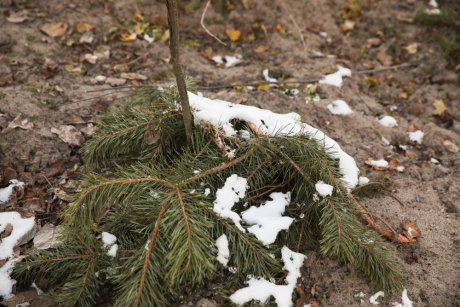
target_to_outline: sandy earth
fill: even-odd
[[[363,173],[371,179],[385,176],[392,184],[392,193],[401,203],[389,196],[363,200],[364,206],[398,228],[406,221],[416,221],[422,234],[416,244],[398,247],[398,255],[406,265],[404,285],[416,306],[460,306],[460,238],[458,232],[460,185],[460,153],[443,145],[446,140],[460,146],[460,128],[456,120],[460,113],[458,73],[428,34],[427,30],[406,20],[419,8],[427,5],[421,1],[364,1],[362,14],[352,32],[343,33],[340,29],[339,7],[346,1],[334,0],[288,1],[255,1],[250,11],[240,7],[225,16],[209,8],[206,19],[211,32],[223,34],[228,26],[242,29],[242,42],[223,47],[200,28],[201,9],[182,18],[184,37],[189,43],[184,49],[183,60],[188,74],[201,86],[256,80],[262,81],[261,69],[268,68],[272,74],[297,79],[311,79],[336,70],[337,63],[353,69],[353,77],[345,79],[342,89],[324,85],[319,88],[320,101],[306,103],[303,93],[304,83],[298,87],[302,94],[292,96],[277,88],[266,91],[245,91],[230,89],[200,89],[206,96],[263,107],[279,112],[298,112],[304,121],[320,128],[336,140],[360,163]],[[111,86],[94,84],[94,76],[101,75],[117,77],[124,71],[140,73],[148,77],[148,83],[164,84],[172,76],[166,61],[169,55],[166,43],[161,41],[150,44],[140,39],[127,44],[111,38],[110,28],[126,23],[137,7],[146,18],[165,14],[163,4],[131,1],[118,1],[114,4],[103,1],[54,1],[0,0],[0,80],[8,80],[0,86],[0,186],[4,186],[12,177],[26,182],[25,193],[19,195],[0,210],[19,210],[25,215],[35,215],[40,224],[60,221],[56,213],[66,206],[72,187],[65,186],[69,179],[76,178],[81,162],[77,152],[99,115],[117,102],[116,97],[125,95],[121,89],[108,95],[88,100],[108,92],[87,92]],[[316,283],[315,299],[323,306],[368,306],[369,296],[380,290],[371,286],[353,269],[310,252],[302,283],[308,293],[312,284]],[[368,74],[357,74],[356,71],[381,67],[377,54],[384,48],[391,50],[393,64],[412,62],[414,66]],[[93,43],[68,46],[69,37],[79,37],[71,30],[78,20],[95,25]],[[363,163],[369,158],[395,159],[405,168],[404,172],[371,170]],[[217,67],[205,55],[223,54],[243,54],[243,62],[238,66],[227,68]],[[70,27],[64,36],[52,39],[38,30],[45,22],[69,21]],[[450,122],[438,122],[431,116],[434,99],[443,99],[453,117]],[[344,99],[355,112],[349,116],[337,116],[328,112],[327,105],[335,99]],[[103,49],[110,50],[110,57],[93,64],[79,62],[81,55]],[[71,145],[61,140],[51,129],[70,124],[77,144]],[[412,144],[406,135],[414,125],[424,132],[425,136],[421,145]],[[20,23],[7,22],[7,16],[23,9],[28,10],[31,19]],[[395,116],[399,124],[396,128],[382,127],[375,118],[383,114]],[[193,306],[203,293],[210,299],[207,304],[215,304],[212,289],[206,289],[193,299],[181,303]],[[85,66],[87,73],[67,72],[68,64]],[[25,129],[6,127],[19,115]],[[368,38],[383,37],[380,46],[368,46]],[[374,89],[370,89],[366,77],[376,78],[381,84]],[[385,299],[386,305],[401,300],[399,292]],[[417,52],[410,54],[403,47],[418,42]],[[354,296],[360,292],[366,293],[364,304],[360,304]],[[275,31],[276,24],[285,24],[286,34]],[[13,306],[24,297],[32,298],[21,292],[15,301],[6,304]],[[313,57],[313,50],[334,56]],[[253,50],[261,45],[267,47],[266,51],[258,53]],[[34,297],[32,303],[37,306],[46,304]],[[325,38],[318,34],[318,27],[329,35]],[[298,41],[300,28],[306,43]],[[399,148],[399,144],[408,146],[409,153]],[[438,159],[440,164],[429,163],[431,157]],[[255,32],[255,40],[245,39]],[[139,81],[127,81],[133,86]],[[381,139],[388,139],[390,146]]]

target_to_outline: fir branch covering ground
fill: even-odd
[[[330,158],[325,147],[308,135],[288,136],[283,135],[267,136],[260,135],[244,122],[233,122],[234,126],[252,131],[249,139],[226,136],[210,124],[194,126],[191,146],[187,145],[182,117],[175,88],[161,91],[153,87],[144,87],[135,94],[129,106],[114,111],[101,120],[97,133],[83,148],[83,157],[87,171],[81,190],[64,214],[62,245],[54,250],[33,252],[14,269],[14,276],[21,284],[28,285],[42,278],[50,284],[52,299],[59,305],[91,306],[109,298],[114,306],[169,306],[185,288],[197,286],[226,274],[229,283],[241,283],[250,274],[267,278],[280,273],[282,266],[279,260],[280,247],[286,245],[298,252],[317,246],[322,254],[354,265],[372,282],[386,290],[400,286],[401,268],[394,255],[394,248],[366,226],[351,195],[341,183],[338,162]],[[273,191],[291,192],[291,203],[287,208],[286,215],[293,217],[294,221],[287,232],[282,232],[270,247],[265,246],[249,233],[240,231],[232,221],[220,218],[212,209],[215,193],[233,173],[246,178],[251,189],[236,210],[239,214],[246,209],[243,203],[258,205]],[[215,240],[224,233],[227,237],[231,254],[229,266],[237,269],[236,274],[229,273],[216,259]],[[116,235],[119,248],[116,257],[109,257],[99,237],[103,231]],[[314,200],[315,184],[320,180],[335,187],[332,196]],[[229,146],[236,149],[234,158],[228,158],[222,146]],[[204,192],[206,187],[212,191],[208,196]]]

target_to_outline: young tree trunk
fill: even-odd
[[[168,22],[170,34],[170,48],[171,60],[181,102],[183,114],[184,124],[186,133],[187,143],[190,144],[191,142],[192,130],[192,116],[187,93],[183,70],[180,63],[179,40],[179,34],[178,11],[177,0],[166,0],[167,9],[168,13]]]

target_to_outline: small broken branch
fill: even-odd
[[[211,2],[211,0],[208,0],[203,11],[200,22],[202,27],[206,32],[207,34],[216,40],[221,44],[225,46],[227,46],[227,44],[225,43],[216,36],[205,26],[204,21],[207,10]]]

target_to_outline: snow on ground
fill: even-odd
[[[408,136],[410,140],[410,141],[414,142],[418,144],[421,144],[424,136],[424,132],[420,131],[422,130],[416,130],[418,131],[410,132],[409,131]]]
[[[343,67],[339,65],[338,67],[338,71],[332,74],[327,75],[323,77],[324,78],[319,81],[320,84],[333,85],[331,86],[341,87],[343,83],[343,77],[351,77],[352,74],[350,69],[346,68]]]
[[[218,250],[217,256],[217,260],[226,268],[229,261],[230,255],[227,236],[223,234],[217,239],[215,244]]]
[[[409,299],[406,288],[404,289],[402,293],[402,298],[401,296],[402,302],[403,303],[392,303],[392,306],[395,307],[413,307],[413,302]]]
[[[288,247],[284,246],[282,249],[282,257],[284,264],[283,270],[284,269],[289,272],[285,279],[286,285],[278,285],[263,278],[250,278],[247,282],[248,286],[238,290],[230,296],[232,302],[238,305],[243,305],[253,300],[260,301],[262,304],[268,301],[271,296],[273,296],[278,306],[279,307],[289,307],[293,305],[292,300],[292,294],[297,282],[297,280],[300,276],[300,269],[303,264],[306,257],[302,254],[291,251]]]
[[[0,214],[0,233],[4,233],[11,232],[6,237],[0,240],[0,260],[7,260],[5,264],[0,269],[0,297],[6,299],[12,297],[12,288],[16,282],[9,277],[14,267],[13,252],[14,247],[18,245],[23,244],[32,239],[35,232],[35,222],[34,217],[28,218],[22,218],[18,212],[4,212]]]
[[[380,297],[384,297],[384,293],[383,291],[379,291],[373,295],[369,298],[369,302],[374,305],[379,305],[380,303],[376,300]]]
[[[282,193],[278,192],[276,193],[271,193],[270,196],[271,200],[258,207],[252,206],[246,211],[242,213],[242,217],[245,222],[250,225],[254,225],[247,229],[250,233],[254,234],[264,245],[268,245],[274,243],[280,230],[287,230],[293,221],[291,217],[282,216],[285,210],[286,206],[288,206],[290,202],[290,193]]]
[[[318,194],[323,197],[330,196],[332,195],[333,190],[333,186],[330,185],[323,182],[324,181],[319,181],[315,184],[315,188]]]
[[[13,188],[16,187],[22,186],[25,184],[15,179],[11,179],[13,180],[10,180],[10,185],[4,188],[1,188],[0,191],[0,204],[6,203],[10,198],[13,191]]]
[[[245,196],[246,190],[248,187],[247,180],[234,174],[227,178],[225,183],[222,188],[217,190],[216,194],[216,198],[213,209],[219,216],[223,218],[227,218],[231,219],[238,228],[243,232],[245,232],[244,228],[240,225],[241,218],[236,212],[232,211],[233,206]]]
[[[225,65],[226,68],[228,68],[236,65],[240,63],[241,63],[242,59],[241,55],[231,56],[227,55],[223,56],[217,55],[212,57],[212,60],[217,64]]]
[[[377,160],[373,160],[371,159],[365,162],[365,163],[371,166],[373,166],[383,168],[388,168],[389,166],[389,162],[383,159]]]
[[[398,125],[396,119],[394,117],[386,115],[379,119],[376,120],[383,126],[392,128]]]
[[[349,115],[353,113],[352,109],[351,109],[345,101],[341,100],[336,100],[327,106],[327,107],[329,111],[333,114],[338,115]]]
[[[264,76],[265,81],[269,82],[273,82],[276,83],[278,79],[270,77],[269,75],[269,71],[268,69],[264,69],[262,72],[263,78]]]
[[[359,177],[359,181],[358,185],[364,185],[368,183],[369,183],[370,179],[369,181],[369,178],[362,176]]]
[[[235,104],[220,100],[213,100],[199,96],[189,92],[189,98],[196,125],[204,121],[222,129],[226,136],[237,136],[238,134],[230,121],[237,119],[254,124],[262,133],[268,136],[281,135],[300,135],[307,134],[312,138],[323,144],[327,149],[330,156],[334,159],[338,159],[342,177],[341,179],[348,188],[354,188],[358,183],[359,170],[354,159],[342,150],[338,143],[326,135],[322,131],[300,121],[300,117],[297,113],[279,114],[272,111],[251,106]],[[341,67],[342,74],[346,74],[347,69]]]

